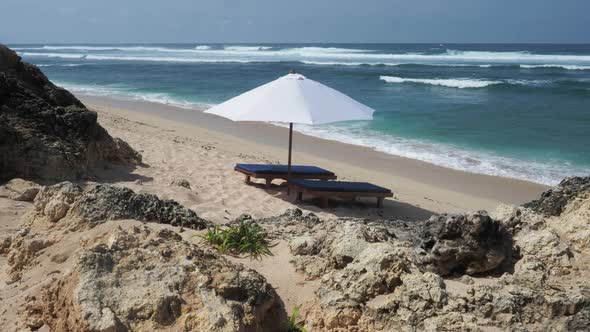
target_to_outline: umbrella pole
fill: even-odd
[[[288,157],[288,168],[287,181],[289,181],[291,176],[291,169],[292,143],[292,139],[293,123],[290,123],[289,126],[289,138]],[[290,193],[290,188],[289,185],[287,189],[288,196]]]

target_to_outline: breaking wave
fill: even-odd
[[[479,80],[475,79],[424,79],[406,78],[391,76],[380,76],[380,80],[382,80],[388,83],[404,83],[408,82],[413,83],[425,84],[441,86],[457,88],[463,89],[464,88],[481,88],[496,84],[500,84],[504,82],[500,81]]]

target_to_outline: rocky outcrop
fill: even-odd
[[[13,178],[59,180],[79,178],[85,175],[92,169],[108,163],[135,165],[141,162],[141,156],[124,141],[110,136],[106,130],[97,123],[97,114],[89,110],[69,92],[52,84],[36,66],[23,62],[15,52],[0,44],[0,180]]]
[[[560,182],[558,186],[543,192],[540,198],[525,204],[523,206],[541,214],[548,216],[559,216],[562,212],[564,208],[570,201],[583,194],[590,192],[590,176],[585,177],[572,177],[566,178]]]
[[[54,234],[49,230],[55,227],[69,231],[79,231],[94,227],[109,220],[122,220],[127,219],[165,224],[195,229],[204,229],[210,224],[201,218],[193,211],[184,207],[172,200],[160,200],[157,196],[143,193],[136,193],[130,189],[104,185],[89,185],[86,189],[67,181],[55,185],[44,187],[38,194],[34,201],[33,212],[29,214],[22,230],[11,241],[8,257],[10,267],[8,271],[13,280],[20,280],[23,271],[38,254],[41,250],[59,240],[46,238],[40,239],[38,233],[45,233]]]
[[[51,284],[38,301],[30,306],[38,309],[42,322],[55,331],[151,331],[158,330],[181,331],[261,331],[277,296],[274,290],[260,274],[241,265],[234,264],[214,253],[205,251],[182,240],[181,236],[170,230],[164,229],[153,231],[146,227],[134,227],[129,230],[117,229],[111,232],[108,237],[83,251],[69,274]]]
[[[149,222],[156,222],[194,229],[203,229],[207,227],[208,223],[204,220],[198,217],[195,212],[182,206],[174,200],[161,200],[155,195],[144,193],[136,193],[132,190],[128,188],[124,188],[107,185],[95,185],[86,190],[82,196],[72,206],[71,213],[80,216],[90,223],[96,223],[104,220],[127,219],[131,219]]]
[[[512,242],[511,235],[506,231],[501,223],[493,219],[484,212],[479,212],[474,214],[464,215],[446,215],[434,216],[424,224],[417,238],[418,242],[415,248],[414,262],[423,269],[444,276],[455,273],[472,275],[496,269],[508,257],[512,255]]]
[[[41,186],[33,182],[17,178],[11,180],[3,186],[0,186],[0,197],[8,198],[13,200],[20,201],[33,201],[40,190]]]
[[[63,182],[55,185],[44,187],[39,193],[35,200],[34,209],[36,213],[34,218],[40,218],[52,222],[56,222],[67,216],[68,219],[83,220],[78,224],[92,226],[108,220],[132,219],[147,222],[154,222],[195,229],[204,229],[210,224],[201,218],[193,211],[182,206],[174,200],[161,200],[155,195],[144,193],[136,193],[129,188],[98,184],[90,184],[86,188],[67,182]]]
[[[572,232],[562,233],[563,218],[573,221],[578,233],[585,234],[590,231],[590,195],[570,201],[560,218],[543,216],[527,208],[503,206],[491,216],[483,212],[460,215],[440,215],[423,222],[386,221],[375,222],[346,218],[324,221],[311,214],[304,214],[297,210],[290,210],[278,217],[258,221],[274,237],[288,240],[293,257],[292,264],[309,279],[319,281],[315,299],[302,307],[307,330],[332,331],[417,331],[465,330],[474,331],[490,329],[527,331],[546,330],[556,331],[587,330],[590,326],[590,247]]]
[[[7,254],[11,284],[20,280],[23,284],[32,285],[19,310],[22,320],[19,326],[36,330],[42,327],[55,331],[270,331],[281,323],[282,312],[275,291],[262,275],[238,263],[233,263],[221,256],[214,249],[189,243],[181,235],[182,228],[162,224],[178,222],[186,227],[202,228],[208,224],[193,212],[172,201],[163,201],[152,195],[135,193],[129,189],[103,185],[90,185],[82,187],[66,181],[57,185],[44,187],[36,197],[32,211],[28,214],[21,230],[13,236],[0,239],[0,251]]]

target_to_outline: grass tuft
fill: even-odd
[[[307,331],[303,325],[303,324],[297,322],[301,306],[302,305],[299,305],[295,307],[293,312],[290,317],[286,320],[284,324],[287,331],[292,332],[307,332]]]
[[[222,228],[216,225],[208,228],[204,235],[201,235],[202,240],[212,245],[222,253],[226,254],[237,255],[247,254],[251,257],[258,257],[264,255],[272,255],[269,243],[266,238],[266,232],[262,227],[250,220],[246,219],[242,219],[237,226],[230,226],[226,228]]]

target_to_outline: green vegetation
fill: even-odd
[[[297,322],[301,305],[299,305],[294,308],[292,315],[288,318],[290,319],[286,320],[284,324],[287,331],[292,332],[307,332],[307,331],[303,325],[303,324]]]
[[[201,236],[204,241],[216,247],[220,252],[235,255],[249,254],[252,257],[258,257],[262,255],[272,255],[269,243],[266,238],[267,234],[263,228],[250,220],[240,220],[239,225],[222,228],[217,225],[209,228],[204,235]]]

